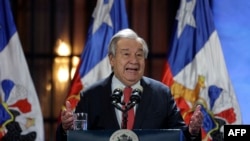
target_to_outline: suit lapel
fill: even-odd
[[[108,77],[109,78],[105,80],[103,87],[104,88],[102,92],[107,95],[102,97],[103,99],[103,104],[101,104],[107,107],[104,107],[104,113],[103,113],[105,117],[104,119],[106,120],[104,124],[107,125],[104,127],[109,127],[109,129],[118,129],[120,128],[119,124],[117,120],[115,109],[113,105],[112,106],[110,97],[112,93],[111,90],[111,85],[113,74],[113,73]]]
[[[149,104],[150,106],[151,100],[151,92],[149,82],[147,82],[144,78],[142,79],[141,80],[141,85],[143,88],[143,94],[142,92],[141,100],[136,111],[135,121],[134,125],[134,129],[141,129],[144,121],[144,115],[145,117]]]

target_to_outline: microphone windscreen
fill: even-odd
[[[132,102],[139,103],[141,99],[141,96],[143,89],[140,85],[139,87],[134,88],[132,92],[132,94],[130,98],[131,103]]]
[[[112,94],[111,93],[111,98],[113,103],[121,103],[121,99],[123,91],[122,93],[122,89],[118,88],[117,88],[115,89],[114,90]]]

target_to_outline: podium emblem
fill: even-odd
[[[139,141],[138,136],[131,130],[125,129],[122,129],[115,131],[111,136],[109,141]]]

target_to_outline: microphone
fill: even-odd
[[[143,89],[140,85],[140,87],[136,88],[132,91],[132,93],[130,97],[130,100],[128,104],[128,109],[130,109],[135,105],[139,103],[140,103],[142,91],[143,91]]]
[[[122,89],[118,88],[116,88],[113,92],[111,96],[112,104],[122,103],[121,102],[121,98],[123,93]]]
[[[112,105],[116,106],[114,107],[121,111],[123,111],[122,107],[117,103],[121,103],[121,98],[123,93],[122,89],[118,88],[116,88],[111,95],[111,101]]]
[[[130,100],[131,103],[135,103],[136,104],[140,102],[141,98],[142,88],[135,88],[132,92],[130,99]]]

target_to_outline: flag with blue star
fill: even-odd
[[[228,124],[241,124],[241,115],[237,99],[230,79],[227,70],[219,38],[213,21],[213,17],[208,0],[182,0],[176,16],[175,31],[173,35],[171,44],[163,74],[162,82],[169,86],[184,119],[187,125],[188,124],[197,104],[202,105],[202,112],[204,116],[202,130],[202,141],[219,141],[223,140],[223,125]]]
[[[71,87],[66,100],[71,102],[72,108],[74,108],[78,102],[80,97],[80,91],[85,89],[96,81],[108,76],[111,72],[111,67],[109,63],[108,56],[108,45],[110,40],[114,34],[120,30],[128,27],[128,23],[126,9],[124,0],[98,0],[96,6],[92,15],[92,20],[88,31],[88,35],[86,43],[83,51],[81,57],[80,62],[77,69],[73,79]],[[65,105],[62,107],[65,108]]]

